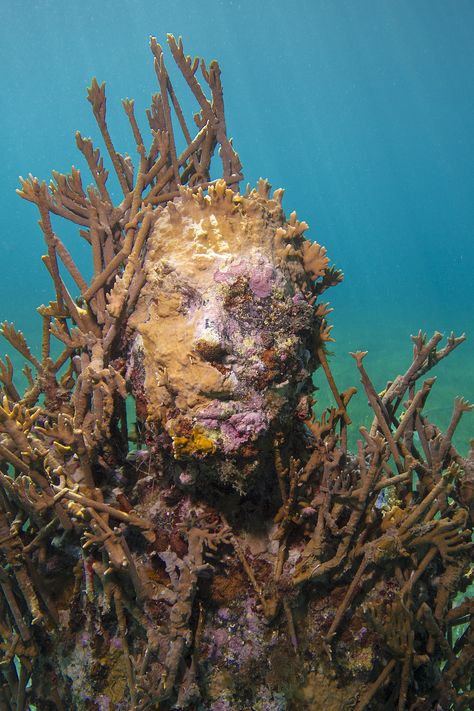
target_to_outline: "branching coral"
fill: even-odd
[[[107,187],[108,171],[98,148],[78,133],[75,138],[96,184],[84,189],[79,169],[65,176],[55,172],[49,187],[32,176],[22,181],[21,196],[37,205],[47,250],[44,262],[54,282],[55,300],[38,309],[44,325],[41,358],[36,357],[21,333],[5,321],[1,333],[25,360],[26,391],[20,394],[10,359],[0,362],[0,579],[1,709],[155,709],[335,709],[418,711],[471,708],[474,646],[471,599],[459,600],[472,581],[474,449],[465,459],[451,442],[460,418],[473,407],[459,397],[444,434],[422,412],[435,380],[425,375],[465,339],[451,335],[440,350],[441,334],[413,336],[413,362],[379,394],[366,371],[363,351],[353,354],[374,418],[370,430],[363,428],[355,455],[348,450],[349,407],[355,388],[339,391],[327,355],[329,306],[318,298],[343,277],[329,262],[324,248],[304,237],[307,224],[283,213],[281,189],[271,194],[267,181],[240,195],[241,164],[226,131],[219,66],[200,64],[209,99],[196,78],[199,62],[184,55],[182,43],[168,37],[171,52],[200,108],[193,138],[166,70],[162,48],[151,40],[159,89],[147,113],[152,143],[147,151],[130,99],[123,102],[139,158],[137,172],[130,157],[117,153],[107,127],[105,87],[94,79],[87,95],[124,198],[115,206]],[[91,250],[93,275],[88,284],[52,225],[51,213],[75,223]],[[336,405],[316,415],[311,375],[321,365]],[[213,181],[211,162],[218,146],[223,176]],[[179,153],[175,133],[179,125],[186,147]]]

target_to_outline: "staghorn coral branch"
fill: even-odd
[[[78,130],[75,135],[76,140],[76,144],[78,148],[84,156],[98,189],[102,200],[107,203],[112,204],[111,198],[106,186],[108,175],[108,171],[104,168],[103,159],[98,148],[94,149],[91,139],[82,137]]]
[[[134,109],[134,100],[126,99],[122,101],[122,105],[131,125],[132,131],[137,147],[144,145],[144,142],[135,116]]]
[[[193,62],[190,57],[184,55],[183,44],[180,36],[177,43],[172,34],[168,34],[167,37],[168,44],[174,59],[200,106],[206,121],[214,122],[214,116],[211,105],[204,93],[200,85],[195,76],[197,68],[199,65],[199,60]]]
[[[466,335],[462,334],[457,338],[452,331],[450,335],[447,339],[447,345],[439,351],[433,350],[425,365],[419,372],[418,377],[422,376],[426,372],[436,365],[462,343],[466,340]]]
[[[77,214],[74,210],[70,210],[59,203],[49,193],[46,188],[45,194],[45,198],[47,205],[47,210],[76,224],[88,227],[89,223],[87,218]],[[40,182],[30,174],[27,181],[20,176],[21,189],[15,190],[19,196],[38,205],[38,199],[36,185]]]
[[[138,152],[140,155],[140,159],[139,170],[135,187],[134,189],[130,213],[130,221],[133,221],[138,213],[142,198],[142,194],[145,187],[147,160],[144,147],[141,143],[138,147]]]
[[[134,671],[131,662],[131,657],[127,640],[127,628],[120,589],[116,587],[113,595],[115,608],[120,634],[122,640],[123,652],[125,662],[128,686],[130,693],[130,697],[132,705],[135,706],[136,700],[136,688]]]
[[[362,695],[354,709],[354,711],[364,711],[367,707],[369,703],[374,697],[378,690],[390,676],[397,663],[396,659],[391,659],[384,667],[382,671],[377,678]]]
[[[126,266],[121,279],[117,280],[108,298],[108,310],[111,315],[117,319],[121,316],[124,305],[134,297],[131,288],[132,281],[136,276],[140,277],[140,255],[145,241],[149,233],[153,218],[153,212],[148,205],[144,213],[143,221],[137,235],[132,249],[128,257]]]
[[[402,398],[407,389],[412,385],[429,370],[465,340],[464,334],[457,338],[452,333],[448,339],[448,344],[441,352],[436,353],[437,344],[442,340],[442,334],[438,332],[434,333],[430,340],[426,344],[426,337],[420,331],[417,335],[411,337],[414,344],[414,354],[413,361],[403,376],[397,376],[390,387],[386,391],[382,398],[382,403],[385,405],[395,398]]]
[[[21,664],[18,682],[18,687],[16,699],[16,709],[22,709],[25,707],[26,697],[26,692],[27,686],[30,676],[29,672],[24,664]]]
[[[48,257],[43,259],[52,276],[56,291],[56,301],[60,310],[64,310],[64,303],[68,301],[67,296],[65,299],[65,288],[60,276],[56,253],[56,244],[59,242],[53,232],[49,214],[49,210],[47,198],[47,190],[44,182],[40,185],[37,180],[34,184],[34,189],[37,195],[37,203],[41,217],[40,226],[43,232],[48,251]],[[66,255],[66,259],[67,263],[73,263],[65,249]]]
[[[26,464],[10,450],[2,444],[0,444],[0,456],[2,457],[20,471],[22,471],[25,473],[29,473],[30,469],[28,465]]]
[[[469,403],[468,401],[463,398],[457,397],[454,402],[454,409],[452,417],[444,438],[441,457],[445,455],[451,443],[452,438],[463,414],[472,411],[474,407],[474,405]]]
[[[392,435],[390,427],[390,422],[383,403],[378,396],[373,385],[370,380],[363,366],[362,361],[368,352],[357,352],[349,354],[356,360],[357,366],[361,376],[361,381],[365,389],[371,405],[375,413],[379,425],[388,443],[399,473],[403,473],[403,466],[397,445]]]
[[[405,430],[410,423],[413,415],[417,409],[424,405],[434,383],[436,379],[432,378],[425,381],[421,388],[409,404],[403,418],[397,428],[393,435],[393,441],[396,442],[401,438]]]
[[[116,519],[145,530],[149,530],[151,527],[150,523],[133,514],[129,514],[105,503],[90,498],[72,490],[66,489],[53,485],[52,490],[56,493],[55,498],[60,498],[64,497],[81,504],[85,507],[102,512],[106,513]]]
[[[428,630],[432,638],[428,643],[427,648],[427,652],[432,654],[433,652],[434,644],[430,644],[430,641],[436,640],[446,656],[449,662],[453,662],[455,658],[452,648],[444,636],[443,632],[439,626],[437,621],[435,618],[431,609],[427,603],[423,602],[418,610],[417,617],[423,619]]]
[[[72,257],[60,239],[54,234],[53,235],[52,243],[62,262],[81,292],[88,288],[87,281],[83,278]]]
[[[31,632],[25,623],[16,599],[14,595],[12,586],[6,571],[2,568],[0,568],[0,585],[9,608],[21,638],[24,642],[28,642],[31,638]]]
[[[172,178],[174,170],[171,165],[163,174],[154,186],[150,190],[143,200],[144,204],[151,203],[155,200],[160,200],[160,194],[164,188]],[[207,123],[199,132],[193,140],[180,155],[177,159],[178,166],[184,165],[190,156],[193,155],[207,135],[208,129]],[[166,160],[162,157],[155,165],[155,169],[151,169],[148,173],[145,179],[146,184],[150,181],[150,177],[153,173],[159,167],[166,165]]]
[[[87,210],[87,200],[83,189],[80,172],[77,168],[72,167],[71,174],[64,175],[56,171],[52,170],[53,181],[50,182],[50,190],[53,197],[58,196],[60,201],[64,199],[68,200],[71,205],[73,210],[76,210],[78,215],[86,216]]]
[[[370,561],[369,555],[366,554],[360,564],[354,576],[338,609],[329,629],[324,638],[325,644],[330,645],[335,634],[340,625],[345,614],[353,599],[368,565],[369,565]]]
[[[8,355],[5,356],[5,362],[0,358],[0,380],[8,397],[17,403],[20,399],[20,395],[14,384],[13,379],[14,371],[12,362]]]
[[[51,317],[50,315],[43,315],[42,342],[42,348],[41,350],[43,362],[50,357],[50,347],[51,335],[50,331]]]
[[[454,484],[450,480],[456,476],[456,467],[452,464],[451,464],[445,476],[443,476],[433,489],[426,495],[418,505],[414,507],[410,514],[406,517],[400,528],[400,534],[407,533],[414,524],[424,513],[430,504],[443,492],[449,493],[454,487]]]
[[[95,295],[112,277],[117,272],[120,267],[128,258],[133,247],[136,227],[139,221],[143,219],[146,227],[142,226],[136,238],[138,240],[143,238],[139,233],[143,230],[145,237],[150,224],[150,216],[146,205],[144,210],[136,215],[132,221],[126,225],[126,237],[121,250],[116,254],[102,271],[92,282],[88,289],[81,295],[85,302],[89,302]]]
[[[387,478],[382,480],[375,484],[374,491],[380,491],[388,486],[392,486],[401,482],[405,482],[411,479],[412,470],[410,469],[405,472],[395,476],[391,476]],[[358,489],[353,492],[354,495],[358,494]]]
[[[218,63],[214,61],[210,64],[209,71],[206,70],[204,63],[201,63],[202,74],[211,88],[213,101],[212,106],[205,96],[195,76],[196,68],[196,63],[191,61],[190,57],[185,57],[181,37],[177,41],[170,33],[167,37],[170,49],[177,64],[199,104],[205,121],[209,123],[215,132],[217,141],[221,146],[221,156],[223,167],[223,177],[229,183],[231,187],[238,186],[238,179],[241,169],[241,163],[226,134],[226,130],[222,89],[220,78],[220,69]]]
[[[96,277],[102,273],[103,269],[103,257],[101,240],[102,234],[97,219],[96,215],[91,214],[91,226],[89,234],[90,235],[92,251],[94,272],[94,277]],[[103,323],[105,312],[105,295],[103,289],[98,289],[95,295],[94,303],[97,318],[100,323]],[[87,292],[87,285],[84,291]]]
[[[329,384],[334,397],[342,414],[344,421],[347,425],[352,423],[346,409],[346,405],[344,404],[329,367],[329,366],[324,349],[321,345],[317,350],[317,356],[322,366]]]
[[[188,145],[192,143],[191,135],[188,128],[180,105],[168,76],[167,87],[173,106],[175,112],[183,134]],[[200,172],[199,162],[195,152],[191,154],[192,163],[197,174]]]
[[[94,77],[88,90],[87,98],[91,105],[98,125],[121,187],[125,197],[130,192],[126,175],[124,170],[124,166],[114,148],[108,129],[106,122],[106,106],[105,83],[99,85],[95,77]]]
[[[0,325],[0,332],[3,337],[40,372],[41,368],[41,365],[37,358],[32,354],[27,344],[24,336],[22,332],[15,329],[13,324],[10,324],[5,321]]]
[[[155,59],[154,64],[158,82],[160,86],[162,107],[166,132],[168,137],[169,145],[168,154],[173,170],[174,178],[176,186],[180,184],[179,166],[177,161],[176,148],[174,134],[168,97],[169,78],[164,64],[163,51],[160,45],[157,42],[155,37],[150,37],[150,47]]]
[[[125,245],[123,249],[115,255],[115,256],[104,269],[96,278],[82,295],[85,302],[89,302],[103,286],[107,283],[120,267],[126,257],[127,257],[128,245]]]
[[[100,333],[92,313],[88,310],[82,309],[77,306],[65,285],[56,273],[53,267],[49,256],[43,256],[42,260],[52,277],[53,281],[57,281],[58,288],[60,291],[61,299],[67,307],[71,317],[83,333],[91,332],[96,334]]]
[[[57,373],[67,361],[68,361],[74,350],[75,349],[67,347],[58,357],[52,364],[50,369],[52,373]]]
[[[240,161],[232,146],[232,142],[227,137],[222,86],[220,78],[220,68],[218,62],[214,60],[209,64],[209,70],[206,70],[203,59],[201,62],[201,71],[204,77],[211,89],[212,95],[212,109],[217,119],[214,127],[216,134],[216,139],[220,146],[220,153],[223,169],[223,176],[225,180],[230,182],[233,175],[240,173],[241,169]],[[238,183],[231,185],[238,188]]]

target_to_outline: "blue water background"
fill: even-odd
[[[151,33],[164,44],[167,32],[183,36],[187,53],[218,59],[222,69],[228,125],[251,185],[261,176],[286,189],[284,207],[310,223],[309,235],[327,247],[330,257],[345,273],[344,283],[326,294],[335,310],[330,316],[336,340],[332,365],[340,390],[359,382],[351,350],[369,350],[365,364],[378,389],[409,365],[411,354],[410,335],[419,331],[466,332],[469,340],[436,369],[438,380],[426,410],[443,428],[448,424],[455,394],[474,400],[474,171],[474,5],[471,0],[322,0],[285,2],[262,0],[191,2],[84,0],[1,0],[0,61],[2,80],[0,123],[1,157],[0,188],[2,277],[0,281],[1,318],[16,322],[38,352],[41,324],[34,307],[54,297],[49,277],[39,259],[44,250],[35,207],[15,196],[19,173],[49,179],[52,168],[66,173],[73,164],[82,169],[85,183],[91,182],[74,142],[76,129],[102,146],[85,94],[92,75],[107,83],[108,123],[117,150],[135,154],[134,143],[119,99],[133,97],[144,133],[147,129],[144,111],[157,87],[148,40]],[[90,274],[90,251],[73,229],[57,220],[55,225],[85,273]],[[456,442],[464,450],[474,431],[474,414],[463,419]],[[359,396],[352,411],[360,425],[370,420],[365,396]],[[182,81],[175,84],[186,112],[197,109]],[[320,373],[320,407],[331,402]],[[168,54],[171,77],[177,77]]]

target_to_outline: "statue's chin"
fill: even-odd
[[[269,439],[264,437],[251,445],[239,448],[235,453],[230,454],[218,449],[211,455],[204,458],[174,459],[172,467],[174,482],[180,489],[194,492],[200,496],[235,493],[244,496],[255,489],[264,476],[272,470],[268,465],[269,449],[267,443]]]

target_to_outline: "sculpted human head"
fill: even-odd
[[[315,338],[320,329],[311,297],[315,268],[308,268],[308,255],[314,255],[314,246],[301,235],[307,226],[292,215],[288,223],[281,208],[281,190],[269,197],[269,185],[261,180],[258,190],[243,196],[235,193],[220,182],[205,195],[183,188],[181,196],[160,211],[148,241],[145,265],[145,282],[129,324],[133,334],[127,370],[141,416],[177,461],[256,461],[263,442],[288,429],[295,418],[306,419],[312,388],[311,375],[315,367]],[[318,245],[319,270],[322,274],[328,261]]]

